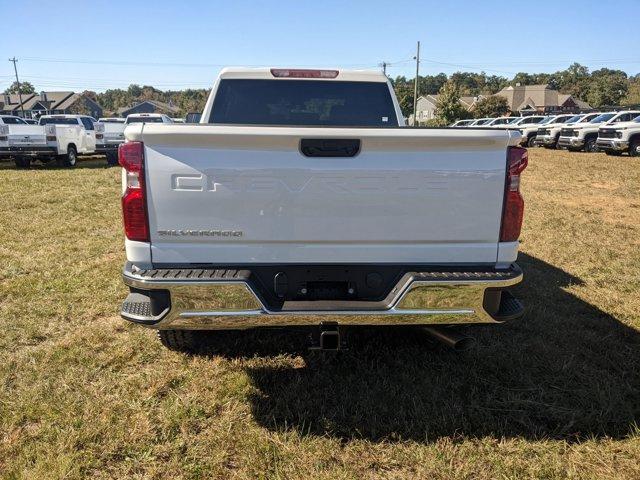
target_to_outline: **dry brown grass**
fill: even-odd
[[[640,162],[626,157],[533,150],[524,180],[527,210],[520,262],[527,278],[518,290],[529,312],[521,322],[482,329],[468,328],[479,340],[476,348],[460,356],[400,330],[356,331],[350,352],[326,364],[310,363],[300,336],[258,332],[249,336],[221,335],[219,354],[191,358],[164,350],[148,330],[126,324],[117,316],[118,304],[126,292],[118,276],[124,258],[119,211],[119,170],[102,167],[103,161],[81,162],[75,171],[48,167],[19,172],[7,164],[0,168],[0,475],[5,478],[514,478],[640,478],[640,248]]]

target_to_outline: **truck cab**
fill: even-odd
[[[166,115],[162,114],[148,113],[142,113],[138,114],[131,114],[127,116],[125,121],[125,125],[128,125],[138,123],[175,123],[171,118]]]
[[[474,119],[462,119],[464,120],[459,120],[450,125],[450,127],[467,127],[474,123]]]
[[[502,116],[504,117],[499,117],[492,120],[484,125],[485,127],[498,128],[509,128],[524,117],[516,117]]]
[[[474,120],[473,123],[468,126],[474,127],[477,127],[484,126],[491,122],[495,118],[491,117],[485,117],[487,118],[482,118]]]

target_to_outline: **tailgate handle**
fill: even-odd
[[[300,146],[301,153],[307,157],[354,157],[360,150],[360,139],[301,139]]]

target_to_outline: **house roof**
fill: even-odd
[[[553,107],[561,106],[570,99],[577,103],[578,99],[566,94],[562,94],[552,88],[547,84],[540,84],[538,85],[523,85],[509,86],[504,88],[496,94],[506,98],[509,107],[511,111],[516,111],[524,109],[528,106],[535,107]],[[579,101],[583,104],[587,105],[585,102]],[[581,108],[591,108],[588,106]]]
[[[484,95],[479,95],[475,96],[464,96],[460,97],[460,101],[465,107],[470,108],[476,103],[483,98],[484,98]]]
[[[7,111],[12,111],[18,109],[20,106],[20,98],[19,94],[2,94],[0,97],[0,109]],[[28,101],[36,95],[32,93],[33,94],[22,94],[22,102],[24,103]]]
[[[42,92],[39,94],[22,94],[22,107],[26,110],[30,110],[38,104],[48,110],[53,110],[64,109],[71,105],[78,97],[79,99],[81,95],[70,91],[54,91],[50,92]],[[5,104],[3,108],[5,110],[9,110],[16,111],[20,109],[20,102],[17,93],[9,95],[11,102],[9,105]],[[4,101],[6,96],[4,94],[1,99]],[[71,97],[75,97],[73,101],[69,101]]]
[[[472,107],[476,102],[484,97],[482,94],[477,96],[463,96],[459,99],[463,106],[468,109]],[[419,100],[423,99],[435,106],[437,103],[439,96],[438,94],[430,94],[424,95],[419,97]]]
[[[145,100],[134,105],[127,107],[122,107],[117,110],[118,113],[121,114],[129,110],[131,110],[143,104],[147,103],[152,105],[156,108],[163,111],[171,113],[177,113],[181,110],[179,108],[164,102],[159,101],[155,100]]]
[[[438,97],[440,95],[434,94],[429,94],[419,97],[424,99],[430,103],[431,103],[434,105],[437,103]]]
[[[582,110],[589,110],[594,108],[591,105],[586,102],[575,97],[572,97],[573,100],[577,107],[581,109]]]

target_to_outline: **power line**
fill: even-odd
[[[124,61],[108,60],[74,59],[55,58],[33,57],[24,57],[22,61],[33,62],[58,63],[85,64],[107,65],[122,66],[140,66],[163,67],[169,66],[176,67],[213,68],[220,68],[228,66],[230,64],[198,63],[159,62]],[[363,67],[376,68],[376,63],[358,63],[356,64],[332,64],[332,66],[353,67]],[[309,64],[305,65],[299,64],[296,65],[286,64],[290,67],[317,67],[320,65],[314,64]],[[251,65],[245,64],[244,67],[265,67],[265,64],[255,64]],[[277,66],[276,64],[272,65],[268,64],[270,66]]]

